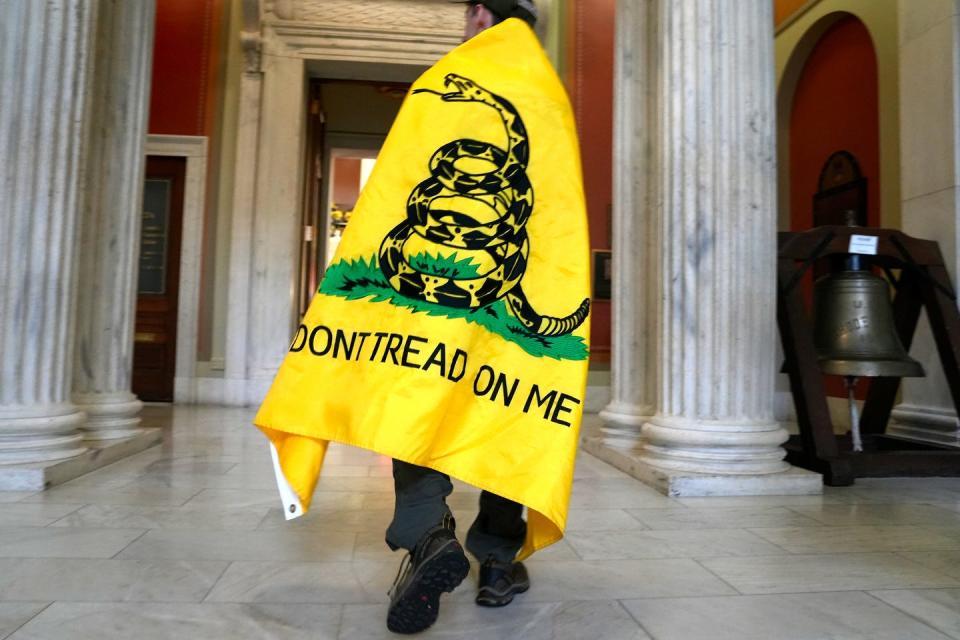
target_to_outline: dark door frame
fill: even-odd
[[[180,271],[185,188],[186,184],[187,158],[180,156],[147,156],[144,180],[169,180],[171,185],[166,223],[167,231],[165,247],[164,286],[162,294],[140,293],[139,276],[134,340],[133,391],[144,401],[172,402],[174,398],[174,387],[176,364]],[[141,255],[138,270],[144,263],[145,256]],[[147,373],[159,369],[162,373]]]

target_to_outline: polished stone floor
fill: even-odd
[[[333,446],[310,515],[288,524],[282,518],[264,438],[250,424],[251,410],[148,406],[145,422],[168,429],[165,444],[59,487],[37,494],[0,493],[0,638],[61,640],[162,639],[361,639],[391,637],[385,629],[386,595],[401,558],[386,549],[381,538],[393,507],[389,461],[362,450]],[[960,481],[951,479],[861,480],[852,488],[827,489],[823,496],[668,499],[585,453],[578,460],[567,539],[529,560],[533,588],[505,609],[480,609],[472,603],[475,574],[443,602],[439,623],[421,637],[457,639],[724,640],[888,640],[960,638]],[[459,484],[450,502],[461,522],[469,522],[476,509],[476,491]]]

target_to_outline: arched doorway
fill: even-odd
[[[851,158],[864,182],[866,222],[870,226],[880,226],[881,189],[879,87],[877,56],[873,40],[867,27],[859,18],[847,12],[837,12],[825,16],[809,28],[797,45],[788,61],[778,93],[779,165],[779,229],[798,231],[814,227],[815,202],[822,197],[822,177],[827,161],[841,155]],[[828,377],[825,381],[828,395],[840,398],[847,395],[840,379]],[[867,384],[860,384],[857,395],[862,398],[866,394]],[[812,277],[805,286],[812,297]]]
[[[826,17],[811,28],[795,51],[781,87],[778,106],[782,149],[780,154],[781,190],[781,228],[800,230],[813,227],[813,203],[824,164],[835,152],[845,151],[855,157],[867,184],[867,223],[873,227],[880,224],[880,138],[877,57],[872,38],[864,23],[849,13],[836,13]]]

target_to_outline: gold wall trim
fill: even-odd
[[[783,31],[791,27],[795,22],[799,20],[809,11],[815,6],[821,2],[821,0],[809,0],[796,10],[779,25],[775,26],[775,35],[779,35]]]

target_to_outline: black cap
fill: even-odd
[[[538,12],[534,4],[533,0],[449,0],[452,2],[467,4],[465,3],[483,5],[502,21],[512,17],[522,18],[532,26],[536,23],[538,16]]]

